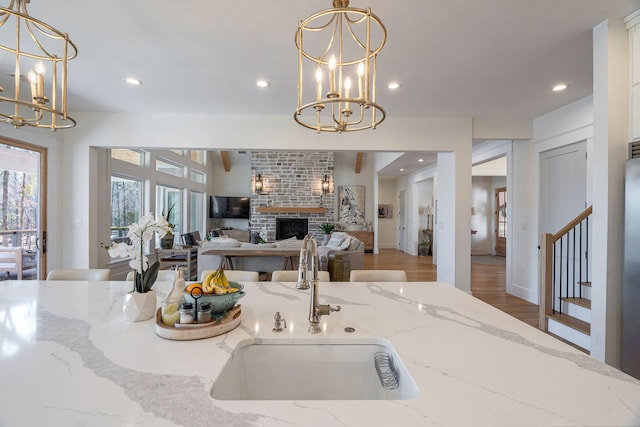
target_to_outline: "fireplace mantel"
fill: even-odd
[[[269,206],[267,207],[258,207],[256,212],[263,213],[318,213],[322,214],[326,213],[326,208],[322,207],[302,207],[280,206]]]

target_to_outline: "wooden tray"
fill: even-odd
[[[212,337],[224,334],[234,329],[241,324],[241,305],[237,303],[234,307],[227,311],[225,315],[219,319],[210,323],[187,328],[177,328],[168,326],[163,324],[161,318],[161,309],[159,308],[156,313],[156,317],[155,330],[157,335],[166,339],[175,340],[194,340]]]

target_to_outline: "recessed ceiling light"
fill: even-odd
[[[419,160],[418,158],[418,162],[424,162],[424,159],[420,158]]]
[[[395,90],[399,88],[400,87],[400,83],[396,82],[392,82],[388,84],[388,88],[392,90]]]
[[[256,82],[256,85],[261,88],[265,88],[270,86],[270,83],[268,81],[264,80],[261,79]]]
[[[406,170],[403,168],[398,169],[402,172]]]
[[[556,92],[557,92],[565,90],[568,86],[565,84],[557,84],[551,89]]]
[[[138,79],[131,77],[127,77],[125,80],[128,84],[133,85],[141,85],[142,83],[142,81]]]

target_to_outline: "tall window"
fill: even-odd
[[[189,232],[194,231],[199,231],[202,237],[206,236],[206,233],[204,233],[204,195],[202,192],[190,191],[189,222],[190,228]]]
[[[111,149],[111,157],[128,163],[140,166],[144,164],[144,152],[140,150],[122,149]]]
[[[141,216],[143,188],[142,181],[113,175],[111,177],[111,242],[121,242],[126,240],[127,230],[128,226],[133,223],[138,222]]]
[[[158,185],[156,188],[156,212],[164,215],[168,222],[174,226],[173,233],[175,236],[183,233],[181,226],[181,189]]]
[[[205,163],[205,153],[207,153],[203,150],[191,150],[190,152],[190,156],[191,160],[200,164],[204,165]]]
[[[160,158],[156,158],[156,171],[166,173],[178,177],[184,177],[184,166],[171,162],[168,160]]]

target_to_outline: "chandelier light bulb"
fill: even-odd
[[[35,72],[39,75],[44,75],[46,71],[46,69],[44,64],[42,61],[38,61],[35,65],[34,70],[35,68]]]
[[[34,70],[30,70],[27,75],[29,81],[32,85],[37,83],[37,75],[35,71]]]
[[[323,75],[322,70],[319,64],[318,65],[315,73],[315,77],[317,85],[316,91],[317,93],[317,100],[321,100],[322,98],[322,85]]]
[[[337,61],[335,55],[331,55],[329,59],[329,72],[330,86],[330,90],[331,92],[335,92],[335,72],[337,64]]]

